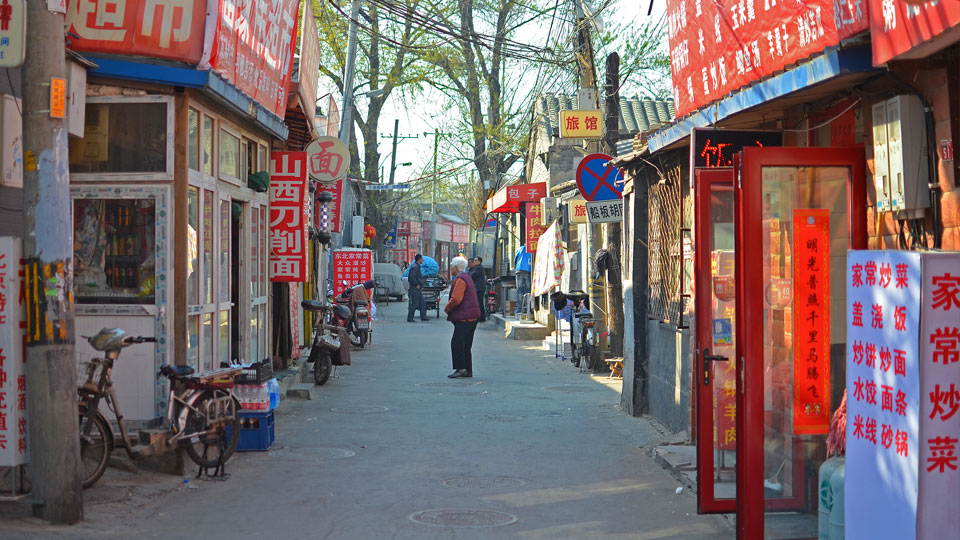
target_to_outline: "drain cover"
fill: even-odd
[[[448,479],[441,481],[444,487],[458,488],[479,489],[511,488],[515,488],[523,486],[528,482],[524,479],[509,477],[462,477]]]
[[[477,528],[503,526],[512,524],[518,521],[517,516],[503,512],[484,510],[428,510],[414,513],[408,518],[415,522],[435,526],[466,528]]]
[[[425,382],[416,384],[417,387],[461,387],[470,386],[475,383],[464,381],[451,381],[449,382]]]
[[[349,458],[355,456],[357,453],[351,450],[336,448],[281,448],[270,452],[272,454],[276,454],[293,459],[320,460],[318,461]]]
[[[480,389],[466,390],[445,390],[439,393],[442,395],[461,396],[472,396],[489,395],[491,392],[485,392]]]
[[[577,393],[594,391],[595,389],[593,387],[585,386],[565,385],[560,386],[549,386],[544,388],[544,390],[555,391],[569,393]]]
[[[332,408],[331,411],[334,412],[352,414],[362,414],[381,413],[390,410],[386,407],[376,406],[346,406],[344,407],[340,407]]]
[[[521,421],[525,418],[522,416],[493,414],[469,414],[462,417],[468,419],[474,419],[489,422],[516,422]]]

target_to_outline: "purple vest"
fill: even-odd
[[[475,287],[472,279],[467,272],[460,272],[455,279],[463,281],[466,287],[461,303],[456,306],[448,315],[448,320],[452,322],[459,322],[472,319],[479,319],[480,315],[480,310]]]

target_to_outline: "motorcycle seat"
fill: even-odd
[[[592,313],[588,311],[584,311],[584,312],[575,313],[574,316],[575,317],[579,319],[586,318],[591,318],[593,317]]]
[[[314,312],[318,312],[322,310],[324,306],[322,302],[315,300],[302,300],[301,305],[305,310]]]

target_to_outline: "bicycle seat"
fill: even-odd
[[[573,301],[577,303],[583,300],[589,299],[589,294],[582,291],[571,291],[566,293],[566,298]]]
[[[160,367],[160,374],[167,377],[186,377],[193,374],[195,372],[194,368],[187,366],[171,366],[167,364],[162,364]]]
[[[123,341],[126,335],[124,330],[117,328],[104,328],[96,335],[87,339],[92,348],[100,352],[116,350],[121,350],[124,346]]]
[[[301,305],[305,310],[314,312],[318,312],[322,310],[324,306],[322,302],[315,300],[302,300]]]
[[[584,318],[592,318],[593,316],[591,312],[587,311],[584,311],[576,313],[573,316],[579,319]]]

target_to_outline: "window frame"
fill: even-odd
[[[86,96],[86,104],[134,104],[139,103],[152,104],[161,103],[166,104],[166,131],[165,172],[114,172],[104,173],[70,172],[71,181],[84,182],[96,181],[101,182],[160,181],[174,181],[174,170],[175,166],[174,145],[175,134],[174,121],[174,96],[162,95],[146,95],[142,96]]]
[[[243,180],[243,141],[244,137],[242,132],[232,127],[221,121],[219,124],[219,129],[214,128],[218,135],[214,140],[218,145],[217,159],[214,162],[216,166],[215,176],[219,179],[236,186],[242,187],[246,187]],[[237,152],[236,163],[238,176],[232,176],[225,173],[222,168],[223,152],[222,138],[225,133],[233,137],[237,140]]]

